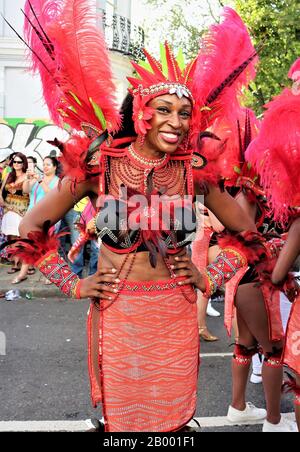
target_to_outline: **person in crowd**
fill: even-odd
[[[198,203],[196,207],[197,221],[198,224],[197,229],[197,234],[194,242],[192,246],[192,258],[194,263],[198,269],[204,271],[208,264],[213,262],[221,251],[217,244],[216,240],[213,244],[211,240],[217,230],[219,232],[224,229],[213,214],[206,209],[205,207]],[[212,308],[209,300],[202,295],[201,291],[197,291],[198,322],[199,326],[199,337],[205,341],[212,342],[219,340],[215,335],[211,334],[207,327],[206,318],[209,308],[212,315],[216,317],[220,315],[217,311]]]
[[[84,249],[85,245],[89,242],[90,243],[89,260],[89,264],[88,275],[90,276],[96,273],[97,269],[98,260],[99,252],[99,246],[97,238],[93,231],[94,229],[94,219],[97,213],[92,204],[90,200],[85,207],[80,217],[79,223],[75,224],[79,231],[79,235],[75,243],[71,248],[68,254],[68,257],[72,265],[75,260],[78,262],[78,256],[82,255],[82,260],[84,260]],[[84,262],[82,262],[82,269],[84,266]],[[81,275],[77,275],[82,278],[82,272]]]
[[[4,208],[4,215],[2,219],[2,233],[7,236],[10,241],[18,237],[19,237],[19,226],[23,218],[27,211],[29,204],[29,195],[23,192],[23,184],[26,178],[26,173],[28,166],[26,157],[24,154],[17,152],[13,156],[10,166],[11,170],[7,174],[3,181],[0,196],[0,206]],[[13,260],[13,267],[7,272],[10,274],[21,273],[13,279],[12,284],[18,284],[27,279],[28,265],[19,261],[19,260],[16,256]]]
[[[68,230],[70,232],[70,236],[71,248],[72,248],[78,239],[80,234],[80,232],[77,225],[80,221],[81,214],[82,214],[89,201],[88,197],[81,200],[71,209],[65,214],[61,221],[60,227],[60,231]],[[84,265],[84,250],[85,249],[81,248],[78,254],[72,259],[71,266],[73,272],[81,279],[83,275]],[[67,249],[66,248],[66,240],[63,236],[61,241],[63,250]]]
[[[23,184],[23,193],[29,194],[30,200],[29,206],[28,210],[30,210],[43,199],[45,195],[55,188],[59,182],[59,178],[57,175],[59,164],[58,160],[54,157],[48,156],[43,159],[43,174],[41,179],[39,175],[36,170],[36,166],[37,160],[33,157],[29,157],[29,167],[26,173],[26,179]],[[35,269],[31,266],[28,270],[28,274],[31,275],[35,273]],[[46,280],[45,284],[49,284],[49,280]],[[58,229],[59,225],[58,223],[57,227]]]

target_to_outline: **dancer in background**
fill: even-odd
[[[300,425],[300,411],[299,407],[300,381],[300,368],[298,335],[300,326],[299,291],[298,285],[288,273],[291,269],[300,252],[300,225],[299,221],[300,209],[300,179],[299,174],[300,152],[300,92],[299,88],[300,78],[300,57],[292,66],[288,74],[294,85],[290,88],[286,88],[266,106],[267,109],[259,136],[253,142],[247,151],[247,158],[255,167],[259,175],[275,220],[285,228],[289,229],[288,239],[281,252],[277,263],[269,268],[270,278],[275,287],[285,291],[288,298],[294,301],[288,325],[282,361],[295,373],[296,378],[291,387],[295,394],[295,406],[298,429]]]
[[[200,272],[204,271],[208,264],[213,262],[221,251],[221,250],[217,245],[217,241],[211,242],[215,232],[221,232],[224,228],[213,214],[207,210],[204,206],[199,203],[196,207],[197,223],[197,231],[195,240],[192,246],[192,259],[197,268]],[[220,339],[209,332],[206,322],[206,317],[210,300],[204,297],[201,291],[197,291],[198,322],[199,326],[199,338],[211,343]],[[214,310],[213,314],[221,314]]]

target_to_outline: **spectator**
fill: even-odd
[[[87,205],[89,201],[88,196],[75,205],[74,208],[69,211],[62,219],[61,224],[60,230],[65,230],[66,226],[69,229],[70,233],[71,246],[73,246],[78,239],[80,235],[80,233],[76,225],[80,220],[81,215]],[[71,264],[72,271],[81,279],[83,275],[84,263],[84,249],[82,248],[80,252],[75,259]],[[64,241],[61,242],[64,243]]]
[[[92,204],[90,200],[82,212],[80,219],[78,229],[81,233],[79,238],[69,252],[68,257],[72,264],[77,258],[77,263],[79,254],[82,264],[82,269],[84,266],[84,247],[86,244],[85,235],[82,231],[89,232],[90,252],[89,266],[88,275],[90,276],[96,273],[97,269],[99,252],[99,247],[96,235],[93,234],[94,226],[93,220],[96,215],[96,211]],[[81,246],[76,246],[79,242]],[[90,229],[92,229],[92,233],[91,233]],[[84,238],[82,241],[82,236]],[[82,271],[81,274],[82,277]]]
[[[1,187],[0,196],[0,206],[4,208],[4,215],[2,221],[2,233],[7,236],[9,240],[16,239],[19,235],[19,225],[28,208],[29,198],[27,194],[23,193],[23,184],[26,178],[26,173],[28,166],[27,160],[24,154],[20,153],[14,153],[13,159],[10,164],[11,169],[5,176]],[[11,282],[14,284],[18,284],[26,279],[29,266],[21,263],[15,258],[11,270],[7,271],[10,275],[20,271],[20,275]],[[19,266],[21,264],[21,269]]]
[[[59,182],[59,178],[56,173],[58,168],[58,160],[54,157],[48,156],[43,159],[43,175],[41,180],[39,180],[39,176],[33,167],[33,169],[28,169],[26,175],[26,179],[23,185],[23,191],[30,195],[30,199],[29,210],[30,210],[39,202],[43,199],[46,194],[57,186]]]
[[[27,158],[28,166],[28,170],[33,172],[37,172],[37,160],[36,158],[32,156],[28,156]]]
[[[23,185],[23,192],[30,195],[30,199],[29,210],[31,210],[37,203],[41,201],[48,192],[53,189],[57,186],[59,182],[59,177],[56,175],[59,164],[58,160],[54,157],[48,156],[43,159],[43,175],[41,180],[39,180],[39,176],[36,171],[35,164],[36,166],[36,161],[33,157],[29,157],[29,164],[32,162],[27,171],[26,175],[26,179]],[[35,274],[35,269],[30,267],[27,274]],[[48,279],[47,282],[48,285]]]

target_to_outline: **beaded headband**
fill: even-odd
[[[186,97],[193,101],[194,104],[194,99],[192,94],[190,90],[184,85],[176,83],[171,83],[165,82],[167,83],[161,83],[153,85],[148,88],[143,88],[143,85],[139,85],[138,89],[132,90],[132,94],[135,96],[140,94],[142,96],[156,96],[161,95],[162,92],[166,92],[170,94],[176,94],[178,98]]]

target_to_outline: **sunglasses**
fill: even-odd
[[[19,161],[15,160],[12,162],[15,164],[23,164],[23,161]]]

